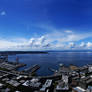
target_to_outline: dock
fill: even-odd
[[[36,64],[37,65],[34,65],[30,67],[29,68],[24,70],[26,72],[33,73],[37,71],[40,67],[40,66]]]
[[[56,72],[57,70],[50,68],[47,69],[50,70],[52,72]]]
[[[20,63],[16,65],[16,69],[18,69],[18,68],[26,66],[26,64],[22,63]]]

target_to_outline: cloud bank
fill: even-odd
[[[81,33],[76,33],[70,30],[66,30],[61,32],[57,30],[57,32],[55,29],[55,31],[48,34],[43,35],[40,37],[35,37],[28,39],[24,38],[20,38],[12,39],[12,41],[10,40],[0,39],[0,50],[5,50],[3,51],[8,50],[26,50],[30,51],[37,50],[72,50],[70,49],[79,50],[83,50],[92,49],[92,42],[88,41],[89,42],[85,42],[85,39],[90,38],[92,38],[92,37],[91,33],[85,34],[86,33],[79,34]]]

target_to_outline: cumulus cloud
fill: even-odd
[[[38,38],[31,38],[29,41],[29,45],[32,47],[48,47],[49,45],[50,44],[44,41],[46,41],[45,36],[42,36]]]
[[[67,45],[71,48],[75,48],[75,46],[76,46],[74,42],[71,42]]]
[[[81,42],[79,46],[82,47],[86,47],[86,46],[85,42]]]
[[[92,42],[88,42],[87,45],[88,50],[89,49],[92,48]]]

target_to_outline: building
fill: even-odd
[[[34,79],[28,80],[24,83],[23,82],[23,86],[28,86],[34,88],[39,88],[41,84],[39,81],[40,80],[36,78],[32,78]]]
[[[89,73],[92,72],[92,65],[88,67],[88,71]]]
[[[72,89],[72,92],[86,92],[86,90],[80,87],[76,87]]]
[[[56,87],[56,92],[67,92],[69,89],[68,82],[67,85],[64,81],[60,80],[62,81],[58,81],[58,85]]]
[[[40,92],[45,92],[49,89],[50,89],[52,84],[52,80],[47,79],[45,83],[40,90]]]
[[[79,82],[79,86],[82,88],[87,89],[88,85],[92,84],[92,77],[90,76],[86,76],[88,77],[81,78]]]
[[[88,92],[92,92],[92,86],[88,86],[87,91]]]

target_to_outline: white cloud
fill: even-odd
[[[86,33],[88,34],[82,33],[83,34],[73,32],[73,31],[66,30],[62,31],[58,30],[55,29],[54,31],[48,34],[46,34],[40,37],[34,37],[29,39],[23,38],[17,38],[10,40],[0,39],[0,50],[50,50],[48,49],[53,50],[61,50],[76,49],[91,49],[92,47],[92,42],[86,42],[88,43],[82,42],[80,41],[83,40],[89,37],[91,37],[92,39],[92,37],[91,33]],[[81,44],[76,43],[78,42]]]
[[[86,34],[84,33],[85,34],[81,33],[83,34],[76,33],[72,32],[74,33],[70,33],[68,34],[64,32],[60,32],[58,31],[56,32],[55,30],[55,32],[47,34],[44,36],[47,38],[48,42],[51,42],[56,41],[60,43],[70,42],[74,42],[79,41],[85,39],[89,37],[92,37],[91,33]]]
[[[71,48],[74,48],[76,46],[74,42],[71,42],[67,45]]]
[[[64,43],[59,42],[55,44],[51,42],[49,42],[47,38],[47,40],[45,40],[46,38],[42,36],[43,37],[36,38],[32,38],[29,40],[24,40],[24,43],[22,40],[21,42],[17,41],[15,43],[15,41],[1,40],[0,41],[1,46],[0,44],[0,50],[46,50],[46,49],[50,50],[48,49],[57,50],[59,49],[60,50],[75,49],[82,49],[86,48],[87,49],[92,48],[92,43],[91,42],[85,43],[83,42],[79,44],[74,44],[77,42],[68,42],[68,44],[67,44],[63,42]]]
[[[89,42],[86,44],[88,49],[92,48],[92,42]]]
[[[50,31],[49,34],[44,35],[46,36],[47,39],[48,37],[48,41],[52,42],[54,40],[55,41],[56,40],[60,42],[64,42],[77,41],[85,39],[89,37],[92,37],[91,33],[92,35],[92,32],[88,33],[78,33],[77,31],[75,32],[71,30],[67,30],[57,29],[51,26],[47,25],[38,25],[38,27],[43,28],[41,29]]]
[[[85,42],[81,42],[80,45],[80,47],[86,47],[86,43]]]
[[[1,16],[5,16],[6,15],[6,11],[1,11],[0,14]]]
[[[70,30],[65,30],[66,33],[72,33],[72,31]]]

